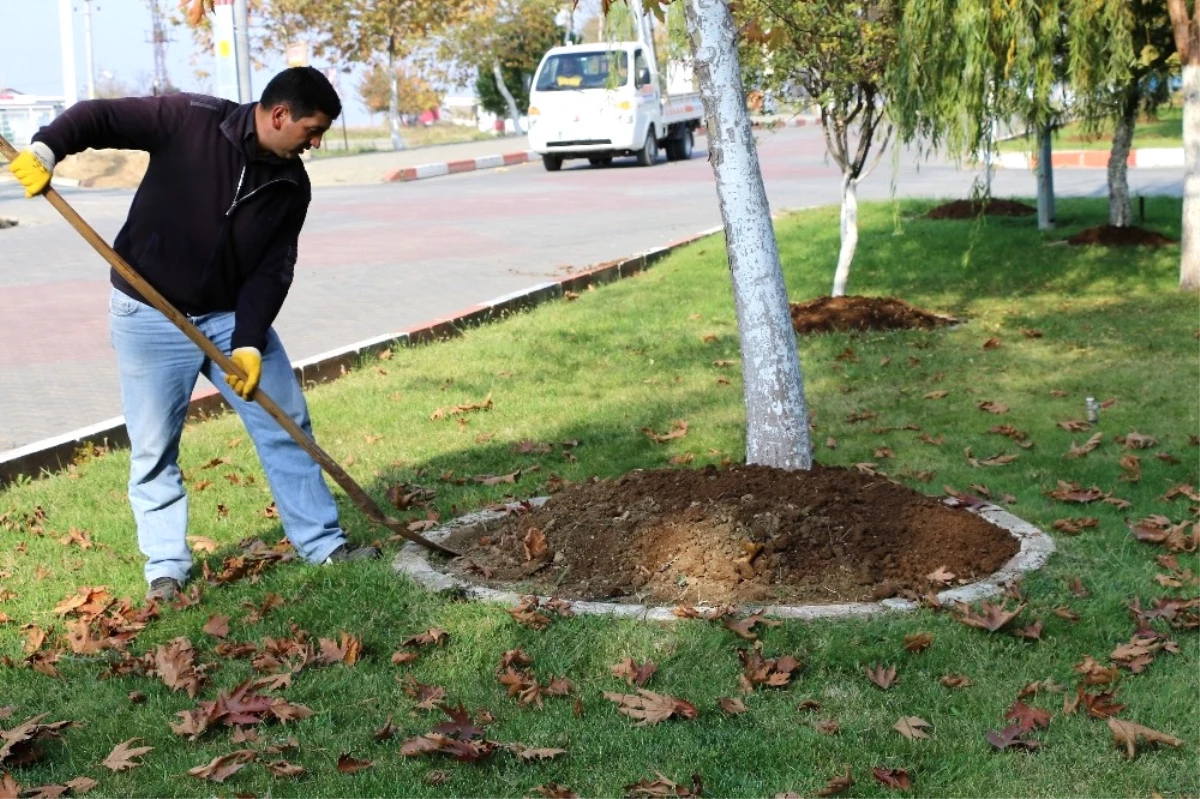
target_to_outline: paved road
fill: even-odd
[[[666,244],[721,223],[712,177],[700,140],[693,160],[638,169],[630,160],[599,170],[582,163],[551,175],[535,163],[407,183],[317,188],[302,241],[295,283],[277,325],[294,361],[429,320],[543,281],[548,277]],[[0,181],[0,217],[19,218],[19,226],[0,231],[0,452],[120,415],[120,402],[106,320],[107,267],[44,201],[25,202],[13,181]],[[760,136],[760,156],[773,210],[836,203],[840,186],[837,168],[826,162],[819,128],[790,128]],[[949,166],[904,164],[895,172],[896,193],[901,196],[963,197],[975,175]],[[64,190],[65,197],[110,242],[118,230],[133,194],[127,190]],[[1059,171],[1054,178],[1059,195],[1104,195],[1104,170]],[[1178,170],[1132,170],[1132,189],[1147,193],[1181,193]],[[998,196],[1034,193],[1034,178],[1025,172],[999,172],[993,189]],[[887,198],[892,178],[887,162],[859,190],[862,199]],[[497,150],[512,148],[508,139]]]

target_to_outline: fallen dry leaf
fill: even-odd
[[[129,744],[142,739],[132,738],[117,745],[101,764],[115,772],[125,771],[143,764],[132,759],[153,751],[154,747],[130,747]]]
[[[353,774],[373,766],[373,761],[356,759],[348,753],[341,753],[338,758],[337,763],[337,770],[343,774]]]
[[[535,786],[533,790],[538,794],[549,799],[578,799],[578,795],[569,788],[557,783],[548,783],[544,785]]]
[[[668,433],[659,434],[649,427],[643,427],[640,431],[656,443],[664,443],[671,440],[681,438],[687,435],[688,429],[688,423],[684,420],[676,420],[671,423],[671,429]]]
[[[873,767],[872,774],[876,780],[887,787],[899,790],[908,790],[912,786],[910,774],[906,769],[901,768],[897,769],[881,767]]]
[[[732,620],[728,619],[723,622],[723,626],[745,640],[756,641],[758,636],[753,632],[753,628],[759,624],[772,627],[779,627],[782,622],[763,618],[763,613],[756,613],[739,620]]]
[[[690,703],[665,694],[658,694],[639,688],[636,695],[603,691],[603,697],[617,704],[619,712],[639,721],[633,726],[650,726],[674,717],[685,719],[694,719],[698,714],[697,708]]]
[[[658,799],[662,797],[699,797],[702,793],[702,787],[699,775],[693,774],[692,779],[693,783],[691,789],[684,785],[678,784],[670,780],[661,773],[656,771],[657,779],[653,780],[644,779],[636,783],[624,786],[624,790],[629,791],[631,797],[643,797],[647,799]]]
[[[876,664],[870,667],[865,667],[865,671],[869,680],[878,687],[886,691],[895,681],[897,670],[895,666],[889,666],[885,667],[881,664]]]
[[[842,775],[831,779],[823,788],[817,791],[816,796],[821,797],[827,797],[837,795],[842,793],[849,789],[854,783],[849,765],[847,765]]]
[[[215,614],[206,622],[202,629],[203,632],[211,636],[222,639],[228,636],[229,632],[229,617]]]
[[[987,741],[1000,751],[1009,748],[1020,749],[1029,752],[1035,751],[1041,746],[1038,741],[1023,737],[1027,731],[1019,724],[1012,724],[1000,732],[990,731],[985,736]]]
[[[1164,744],[1174,747],[1179,747],[1183,745],[1183,740],[1138,724],[1131,722],[1109,717],[1107,723],[1112,733],[1115,746],[1125,748],[1127,758],[1132,759],[1137,755],[1136,745],[1139,737],[1148,744]]]
[[[401,646],[411,647],[432,646],[444,646],[448,640],[449,634],[445,629],[434,627],[426,631],[402,641]]]
[[[960,602],[955,604],[958,613],[955,617],[957,621],[968,626],[986,630],[990,632],[996,632],[1008,624],[1026,607],[1026,603],[1021,603],[1011,611],[1007,611],[1007,601],[999,604],[984,599],[980,606],[982,614],[975,612],[971,607]]]
[[[1052,716],[1049,711],[1027,705],[1018,699],[1006,712],[1005,718],[1012,721],[1020,727],[1022,733],[1031,731],[1035,729],[1048,727]]]
[[[969,686],[973,684],[968,676],[956,674],[948,674],[940,677],[940,683],[944,686],[950,688],[960,688]]]
[[[1008,412],[1009,407],[1003,403],[991,401],[977,401],[976,405],[980,410],[994,414],[1002,414]]]
[[[190,769],[187,773],[198,778],[214,782],[221,783],[258,757],[254,750],[238,750],[231,753],[213,758],[208,764]]]
[[[627,658],[609,668],[615,676],[625,679],[628,685],[644,686],[649,679],[657,670],[657,665],[652,661],[646,661],[639,665],[635,664],[632,658]]]
[[[527,562],[540,559],[547,556],[550,550],[546,539],[543,533],[538,528],[530,527],[523,539],[523,545],[525,556]]]
[[[748,710],[740,699],[734,698],[721,697],[717,701],[718,706],[726,713],[732,715],[736,715],[744,713]]]
[[[904,647],[908,652],[918,653],[923,651],[931,646],[933,641],[932,634],[927,632],[921,632],[913,634],[904,635]]]
[[[928,722],[916,716],[906,716],[900,718],[893,728],[903,736],[909,740],[922,739],[926,739],[930,736],[921,729],[930,727]]]

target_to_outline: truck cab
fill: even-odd
[[[553,48],[545,55],[536,72],[530,92],[529,133],[530,148],[541,155],[547,171],[558,171],[565,159],[586,158],[594,165],[606,165],[616,156],[636,155],[639,163],[648,167],[658,160],[660,148],[665,148],[671,161],[690,157],[694,131],[702,116],[699,94],[688,94],[687,98],[669,98],[663,90],[653,65],[653,57],[640,42],[613,42],[585,45],[572,45]]]

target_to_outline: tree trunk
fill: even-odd
[[[504,82],[501,66],[498,60],[493,60],[493,74],[498,90],[503,97],[509,110],[509,115],[514,127],[514,134],[519,136],[521,132],[519,125],[519,119],[520,113],[517,107],[515,100]]]
[[[1185,151],[1185,173],[1183,207],[1180,281],[1180,288],[1189,291],[1200,290],[1200,48],[1193,39],[1193,49],[1199,51],[1191,54],[1189,61],[1183,68],[1183,101],[1184,113],[1183,136]]]
[[[1054,229],[1056,221],[1054,206],[1051,136],[1052,128],[1049,124],[1039,127],[1038,134],[1039,152],[1037,166],[1037,204],[1038,226],[1040,230]]]
[[[1137,78],[1132,78],[1123,98],[1121,114],[1114,132],[1113,141],[1107,168],[1109,203],[1109,225],[1117,227],[1128,227],[1132,225],[1132,207],[1129,195],[1127,167],[1127,162],[1136,123],[1139,95]]]
[[[390,79],[389,117],[393,150],[398,151],[406,149],[400,130],[399,99],[399,81],[395,61],[395,35],[389,39],[388,54],[388,72]]]
[[[842,184],[842,197],[840,227],[841,244],[832,292],[832,297],[839,297],[845,294],[848,279],[858,240],[858,229],[857,180],[849,174],[844,174]]]
[[[793,470],[812,468],[808,418],[796,341],[769,206],[747,110],[736,46],[737,31],[725,0],[685,0],[685,17],[707,121],[709,158],[713,168],[726,239],[726,248],[731,272],[743,366],[747,427],[746,462]]]

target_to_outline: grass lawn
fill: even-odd
[[[1060,230],[1043,236],[1032,219],[934,223],[916,217],[932,203],[864,204],[852,291],[894,297],[970,320],[956,330],[805,337],[799,343],[820,462],[847,465],[867,461],[922,491],[988,491],[1020,516],[1047,530],[1060,518],[1094,517],[1098,523],[1076,535],[1054,532],[1060,550],[1022,586],[1028,602],[1016,626],[1044,622],[1040,641],[981,631],[931,611],[843,622],[789,622],[762,632],[763,656],[793,655],[804,662],[788,687],[739,694],[739,648],[751,645],[719,625],[698,621],[661,624],[560,617],[541,633],[517,624],[505,609],[431,594],[394,575],[386,561],[326,568],[290,563],[271,567],[259,579],[205,587],[200,603],[151,622],[129,648],[137,656],[186,635],[210,680],[194,699],[145,676],[99,677],[118,656],[61,653],[54,677],[22,666],[30,624],[48,632],[48,646],[58,646],[69,623],[54,607],[85,586],[139,599],[145,587],[124,491],[128,458],[123,450],[83,459],[68,473],[0,489],[0,611],[12,620],[0,627],[0,708],[13,707],[1,730],[34,716],[87,723],[46,744],[46,759],[28,766],[0,767],[26,788],[91,777],[102,796],[527,796],[553,782],[586,796],[619,796],[659,773],[689,788],[698,773],[708,796],[812,795],[850,767],[853,797],[894,794],[871,776],[874,767],[908,770],[916,796],[1195,796],[1200,791],[1197,633],[1155,625],[1179,644],[1136,675],[1122,668],[1114,686],[1121,718],[1185,739],[1182,748],[1140,746],[1134,760],[1115,748],[1105,720],[1062,712],[1088,656],[1104,666],[1136,630],[1127,603],[1195,595],[1196,554],[1179,554],[1184,586],[1161,586],[1163,547],[1135,540],[1125,524],[1159,513],[1175,523],[1194,518],[1194,502],[1161,498],[1172,486],[1197,483],[1197,298],[1177,293],[1179,247],[1112,251],[1069,248],[1057,240],[1107,218],[1100,200],[1059,200]],[[309,393],[318,439],[378,498],[399,483],[436,492],[432,507],[445,518],[506,498],[539,495],[556,476],[575,481],[667,465],[670,457],[691,453],[695,466],[740,458],[744,445],[739,370],[712,364],[740,356],[723,244],[714,238],[689,246],[642,275],[475,330],[444,344],[394,352]],[[235,742],[224,726],[190,741],[171,732],[178,715],[256,675],[249,661],[216,652],[219,639],[202,630],[214,614],[230,618],[227,640],[262,647],[266,638],[359,636],[363,655],[354,665],[308,666],[279,694],[315,712],[304,720],[262,727],[258,743]],[[280,539],[263,476],[238,420],[224,417],[188,427],[182,455],[191,490],[192,534],[216,542],[208,563],[217,571],[243,538]],[[445,714],[417,709],[401,683],[407,677],[445,689],[448,703],[492,712],[487,739],[568,752],[552,760],[525,762],[502,750],[477,763],[398,755],[401,741],[430,731]],[[798,301],[827,293],[838,249],[837,208],[822,208],[783,218],[777,226],[790,295]],[[699,717],[636,728],[602,692],[631,690],[609,668],[626,657],[659,665],[645,688],[694,702]],[[1000,729],[1022,686],[1051,678],[1069,693],[1040,692],[1023,700],[1053,715],[1037,752],[996,751],[984,736]],[[503,652],[523,648],[540,682],[564,676],[576,685],[571,696],[546,698],[544,709],[520,705],[495,678]],[[1094,432],[1068,433],[1058,422],[1083,418],[1086,395],[1115,401],[1101,412],[1102,442],[1084,458],[1063,457]],[[218,787],[186,774],[188,770],[247,747],[264,753]],[[1047,497],[1059,479],[1097,487],[1131,503],[1075,505]],[[1179,238],[1180,201],[1151,198],[1146,225]],[[114,773],[101,764],[117,744],[152,747],[137,767]],[[382,536],[341,496],[345,523],[359,541]],[[660,446],[639,429],[666,429],[674,418],[689,421],[688,435]],[[896,666],[898,681],[886,692],[869,683],[864,669],[876,663]],[[436,626],[449,633],[444,647],[405,648],[403,641]],[[433,421],[433,411],[490,397],[492,409]],[[928,740],[907,740],[892,726],[909,715],[929,722]],[[968,446],[978,460],[1004,451],[1021,456],[1006,466],[973,469],[963,454]],[[1113,438],[1135,432],[1158,439],[1151,449],[1125,451]],[[264,764],[282,758],[307,770],[297,778],[275,777]],[[1003,423],[1027,433],[1029,450],[988,430]],[[517,485],[485,485],[472,478],[527,470]],[[933,645],[916,655],[904,649],[906,635],[931,633]],[[374,764],[351,775],[336,768],[342,753]],[[259,621],[248,613],[273,593],[285,601]],[[749,712],[726,716],[715,702],[740,695]],[[1140,481],[1126,480],[1121,458],[1140,455]],[[552,444],[549,454],[518,453],[521,441]],[[939,680],[947,674],[966,675],[971,685],[948,689]],[[373,735],[390,717],[397,735],[382,742]],[[392,653],[419,652],[412,664],[393,666]],[[983,400],[1009,406],[1001,416],[979,410]],[[825,735],[814,724],[831,718],[841,731]],[[850,413],[874,411],[871,422],[849,423]],[[297,747],[264,752],[293,736]],[[909,423],[943,444],[924,443]],[[1089,595],[1070,590],[1077,577]]]
[[[1159,109],[1155,119],[1139,117],[1135,130],[1131,148],[1182,148],[1182,108],[1171,106]],[[1112,145],[1112,127],[1094,134],[1085,133],[1080,123],[1070,123],[1054,132],[1052,146],[1054,150],[1110,150]],[[1037,145],[1036,138],[1032,135],[1003,141],[997,144],[998,150],[1004,152],[1023,152],[1036,150]]]

